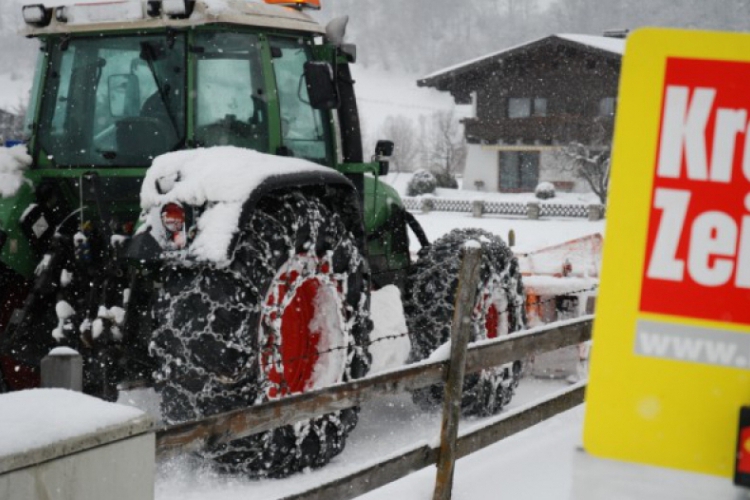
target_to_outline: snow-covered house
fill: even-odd
[[[613,131],[620,66],[625,44],[621,34],[602,36],[560,34],[546,37],[438,71],[418,81],[418,85],[450,92],[458,105],[473,104],[473,117],[463,120],[468,148],[463,189],[493,192],[532,192],[539,182],[552,182],[558,191],[589,192],[588,185],[576,176],[569,156],[564,151],[572,142],[595,148],[609,148]]]

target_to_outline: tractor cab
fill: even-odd
[[[226,2],[226,9],[212,9],[209,2],[144,2],[132,0],[133,11],[123,11],[123,2],[102,2],[49,9],[37,5],[24,8],[28,35],[40,38],[42,54],[29,131],[35,164],[42,168],[147,168],[156,156],[179,149],[232,145],[269,153],[300,157],[333,167],[336,150],[332,137],[332,116],[327,109],[316,109],[311,103],[305,73],[306,64],[322,58],[322,29],[299,10],[235,0]],[[130,14],[131,20],[121,21],[123,13]],[[184,10],[175,9],[175,3],[184,5]]]
[[[41,49],[28,112],[24,150],[30,158],[17,191],[0,199],[0,305],[0,390],[35,385],[39,359],[60,341],[93,353],[108,335],[115,345],[121,337],[131,339],[124,351],[115,353],[118,374],[96,373],[96,367],[113,364],[90,359],[90,380],[146,376],[152,368],[142,362],[150,333],[147,315],[153,295],[153,274],[166,250],[137,232],[147,223],[141,197],[145,175],[156,159],[175,152],[232,147],[327,167],[349,187],[320,175],[282,181],[290,185],[313,184],[309,189],[336,197],[335,205],[354,192],[356,211],[348,201],[341,211],[367,252],[375,286],[403,282],[409,259],[404,212],[397,193],[376,178],[387,172],[393,143],[380,143],[371,162],[363,158],[357,106],[349,65],[356,58],[354,48],[343,43],[346,19],[335,20],[324,29],[304,11],[321,6],[314,0],[95,0],[72,0],[67,4],[23,6],[26,36],[39,39]],[[178,223],[187,247],[196,234],[200,217],[214,203],[209,201],[194,207],[182,202],[163,207],[159,224],[163,233]],[[271,191],[250,196],[243,209],[243,218],[263,196],[276,196]],[[89,387],[94,394],[110,391]]]

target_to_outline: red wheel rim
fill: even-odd
[[[493,302],[488,309],[485,319],[485,325],[488,339],[493,339],[498,337],[499,331],[499,322],[500,318],[499,313],[495,304]]]
[[[331,284],[324,284],[324,276],[314,275],[297,284],[300,274],[296,269],[283,273],[277,277],[265,303],[276,310],[261,320],[261,328],[266,328],[270,324],[277,323],[279,306],[284,308],[280,315],[280,326],[277,330],[267,329],[267,336],[261,358],[262,370],[271,386],[267,393],[270,399],[302,392],[310,388],[315,378],[315,370],[320,358],[322,328],[318,327],[314,330],[311,325],[319,312],[318,308],[339,308],[339,303],[325,290],[330,288]],[[280,358],[283,366],[282,371],[274,362],[274,353]],[[329,266],[325,264],[318,270],[325,275],[329,273]]]

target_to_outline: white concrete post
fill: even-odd
[[[45,388],[62,388],[82,392],[82,378],[83,364],[81,355],[76,351],[70,348],[64,347],[60,347],[52,350],[41,362],[41,386]]]
[[[597,221],[602,219],[604,211],[604,206],[596,204],[588,205],[588,221]]]
[[[473,217],[477,218],[481,218],[483,216],[484,210],[484,202],[481,200],[476,200],[472,201],[472,213]]]
[[[536,220],[540,218],[540,206],[538,202],[527,202],[527,218]]]

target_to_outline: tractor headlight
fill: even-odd
[[[161,209],[161,215],[162,223],[167,231],[172,234],[180,232],[184,230],[186,217],[184,208],[180,204],[174,203],[168,203]]]
[[[51,9],[46,9],[44,5],[40,4],[36,4],[32,5],[23,6],[22,12],[25,23],[31,25],[31,26],[42,27],[49,25],[51,18]]]
[[[187,243],[186,224],[186,212],[182,205],[175,203],[168,203],[161,208],[161,221],[166,231],[167,241],[167,249],[172,250],[179,250],[184,249]]]

